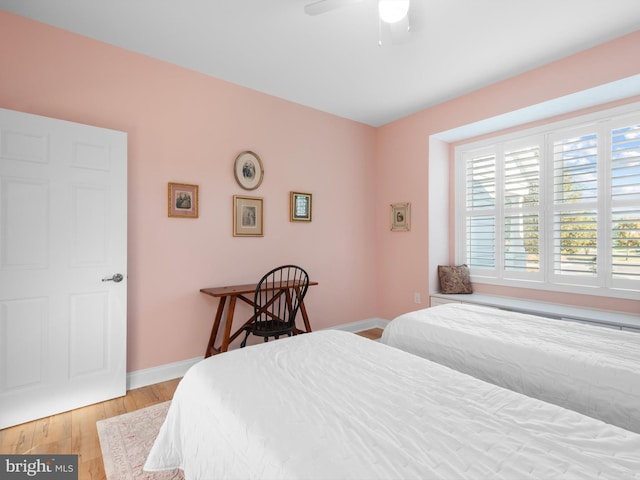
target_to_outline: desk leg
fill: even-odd
[[[309,320],[307,312],[303,301],[301,303],[299,308],[303,319],[306,330],[307,333],[312,331]]]
[[[236,296],[231,296],[231,298],[227,312],[224,333],[222,340],[222,344],[219,352],[227,352],[230,341],[231,330],[232,326],[235,307],[236,301]]]
[[[205,359],[212,355],[215,351],[215,343],[221,320],[226,300],[226,297],[221,297],[218,306],[213,326],[211,332],[209,342],[208,342],[205,354]]]

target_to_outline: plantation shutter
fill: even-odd
[[[506,149],[504,154],[503,193],[504,203],[503,230],[504,240],[503,263],[505,272],[517,272],[523,274],[540,271],[540,250],[539,246],[540,236],[539,224],[541,148],[539,144],[532,144],[513,149]]]
[[[470,268],[495,269],[496,255],[496,157],[495,153],[477,154],[472,154],[467,157],[466,166],[466,203],[467,211],[466,234],[466,258]]]
[[[611,202],[612,206],[611,227],[611,274],[614,281],[640,281],[640,133],[640,123],[611,129]]]
[[[585,279],[597,277],[598,233],[597,217],[598,199],[598,135],[593,131],[569,131],[563,136],[553,141],[553,187],[554,191],[553,212],[553,274],[572,278],[573,283],[578,276]],[[582,283],[590,283],[586,280]]]

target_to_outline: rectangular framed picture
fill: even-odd
[[[263,236],[263,198],[255,197],[239,196],[235,195],[233,198],[233,236]]]
[[[308,193],[292,192],[290,194],[290,221],[305,221],[310,222],[312,217],[312,194]]]
[[[177,183],[168,183],[168,216],[171,217],[198,218],[198,186],[194,185]]]
[[[411,216],[410,207],[410,203],[396,203],[391,205],[391,231],[410,231],[410,214]]]

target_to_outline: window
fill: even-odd
[[[484,141],[456,147],[456,262],[469,264],[473,280],[477,282],[519,286],[632,298],[640,291],[640,115],[635,104],[635,114],[608,112]]]
[[[466,251],[470,266],[485,269],[495,269],[496,238],[495,211],[496,181],[496,156],[493,152],[484,155],[481,153],[474,157],[470,158],[466,165],[467,172],[466,189],[467,208],[469,212],[466,225],[468,241],[466,247]]]

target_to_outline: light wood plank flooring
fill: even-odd
[[[180,379],[175,379],[164,382],[128,391],[126,396],[12,427],[0,431],[0,452],[4,454],[78,454],[79,480],[106,480],[96,423],[99,420],[126,413],[172,399],[175,390]]]
[[[106,480],[96,423],[97,421],[133,411],[166,401],[171,400],[180,378],[128,391],[126,396],[12,427],[0,431],[0,453],[7,454],[78,454],[79,480]],[[359,332],[357,334],[370,339],[379,339],[383,329],[375,328]]]
[[[356,333],[359,335],[369,339],[376,340],[380,338],[382,334],[383,330],[384,329],[378,328],[374,328],[370,329],[358,332]]]

